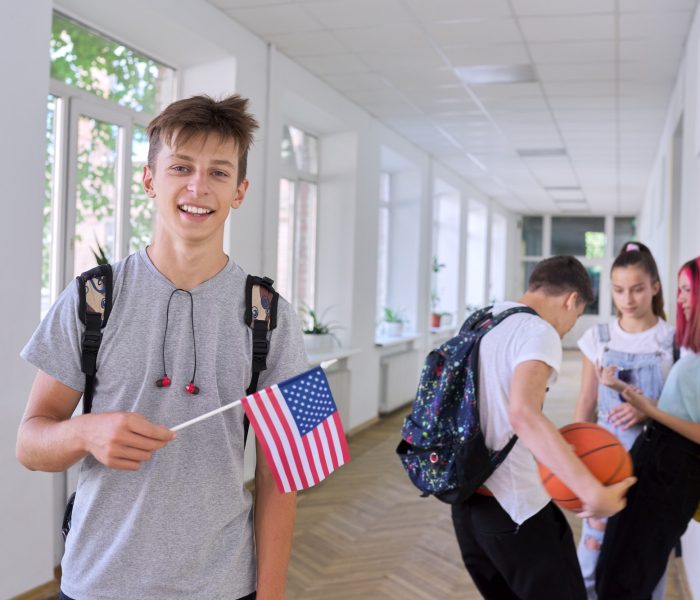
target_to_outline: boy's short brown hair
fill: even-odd
[[[248,110],[249,100],[238,95],[232,95],[217,101],[206,95],[199,95],[171,103],[156,117],[150,123],[147,131],[149,139],[148,165],[151,170],[155,169],[156,158],[163,142],[170,145],[174,142],[178,145],[184,144],[193,138],[202,135],[217,134],[222,141],[233,139],[238,147],[238,181],[239,185],[245,178],[247,169],[247,157],[249,149],[253,142],[253,133],[260,125]]]
[[[588,274],[584,266],[574,256],[555,256],[540,261],[535,267],[529,278],[528,287],[528,292],[541,291],[548,295],[559,295],[574,292],[578,293],[578,304],[590,304],[594,299],[593,288]]]

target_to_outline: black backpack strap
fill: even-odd
[[[246,281],[245,298],[245,322],[252,330],[252,358],[251,379],[246,392],[248,396],[257,390],[260,373],[268,368],[266,362],[270,346],[267,337],[268,333],[277,327],[277,307],[279,295],[274,289],[273,280],[267,277],[257,277],[249,274]],[[245,439],[247,439],[249,423],[246,415],[244,422]]]
[[[680,356],[680,350],[679,346],[675,344],[675,341],[672,348],[672,355],[673,363],[677,362],[679,360]]]
[[[85,328],[81,341],[81,370],[86,375],[85,388],[83,395],[83,415],[91,412],[97,367],[96,362],[98,353],[102,339],[102,330],[106,325],[112,309],[113,275],[111,264],[98,266],[79,275],[75,280],[78,287],[79,308],[79,317]]]

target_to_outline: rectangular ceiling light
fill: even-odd
[[[524,149],[517,149],[516,151],[519,156],[523,158],[536,157],[555,157],[566,156],[567,152],[565,148],[528,148]]]
[[[535,73],[531,64],[518,64],[514,65],[486,65],[466,66],[456,67],[454,70],[456,74],[466,85],[485,84],[520,83],[530,83],[536,81]]]

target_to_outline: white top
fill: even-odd
[[[479,355],[479,415],[487,447],[491,449],[502,449],[514,433],[508,417],[509,394],[513,372],[518,364],[531,360],[544,362],[553,369],[549,384],[554,383],[560,369],[562,358],[561,339],[552,325],[537,316],[526,314],[516,314],[509,317],[487,334],[482,340]],[[502,507],[516,523],[520,524],[544,508],[550,500],[542,485],[534,456],[519,438],[507,457],[485,483]],[[501,302],[494,305],[493,313],[497,314],[509,308],[523,305],[513,302]]]
[[[606,342],[599,341],[597,325],[588,329],[578,341],[579,347],[588,360],[595,364],[599,363],[606,347],[610,350],[634,354],[660,352],[662,375],[666,378],[673,364],[673,346],[674,328],[665,321],[659,317],[656,325],[644,331],[633,333],[625,331],[621,328],[618,318],[611,322],[608,327],[610,340]]]

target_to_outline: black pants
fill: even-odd
[[[653,590],[664,572],[671,552],[681,538],[700,501],[700,445],[690,441],[662,425],[653,422],[637,439],[631,451],[635,474],[639,480],[627,493],[627,507],[609,520],[596,571],[596,591],[601,600],[641,600],[650,598]]]
[[[256,596],[256,592],[252,593],[239,599],[240,600],[255,600]],[[73,600],[67,596],[61,592],[60,591],[59,600]]]
[[[586,600],[586,593],[578,562],[572,533],[562,512],[551,502],[538,513],[519,526],[511,519],[494,498],[476,494],[464,503],[452,505],[452,517],[463,561],[475,584],[484,598],[488,600]]]

